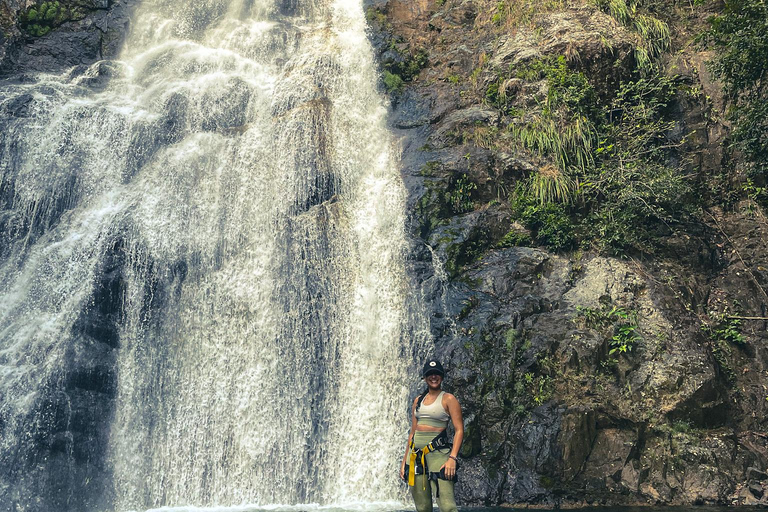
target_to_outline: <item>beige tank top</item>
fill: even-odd
[[[442,390],[433,403],[428,405],[422,404],[418,409],[415,414],[418,421],[417,424],[435,427],[447,428],[450,416],[446,410],[442,407],[442,400],[444,393]]]

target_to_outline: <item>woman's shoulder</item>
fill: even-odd
[[[452,394],[448,392],[443,392],[443,400],[446,401],[458,401],[456,397]]]

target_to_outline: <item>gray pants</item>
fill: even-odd
[[[424,475],[416,475],[414,486],[409,488],[413,497],[417,512],[432,512],[433,508],[432,489],[437,490],[439,487],[439,495],[437,501],[440,512],[458,512],[454,496],[454,482],[440,479],[431,482],[424,482]],[[441,466],[448,460],[449,450],[445,449],[427,454],[425,458],[430,472],[438,472]],[[414,446],[423,447],[435,437],[436,433],[432,432],[421,432],[417,431],[414,436]]]
[[[413,497],[417,512],[432,512],[433,508],[433,503],[431,489],[437,486],[439,487],[439,495],[437,501],[440,512],[456,512],[457,508],[454,497],[454,482],[439,479],[431,482],[432,486],[428,483],[425,491],[420,480],[419,475],[414,486],[410,488]]]

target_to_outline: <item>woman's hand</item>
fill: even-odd
[[[447,462],[439,469],[444,470],[445,476],[447,480],[452,480],[456,474],[456,462],[453,458],[449,458]]]
[[[402,465],[401,463],[400,474],[400,478],[401,480],[405,480],[405,463],[404,461]]]

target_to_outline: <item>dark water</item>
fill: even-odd
[[[341,506],[330,505],[322,506],[314,504],[306,504],[286,506],[277,505],[271,506],[256,506],[246,505],[230,507],[212,507],[208,508],[190,507],[164,507],[147,511],[148,512],[415,512],[415,508],[411,507],[407,504],[392,502],[364,503],[349,503]],[[728,506],[638,506],[629,507],[613,506],[587,507],[562,509],[511,507],[467,507],[459,506],[459,512],[508,512],[524,510],[535,510],[539,512],[553,512],[557,510],[577,510],[585,512],[753,512],[757,509],[764,510],[768,507]],[[439,512],[436,504],[433,512]]]

